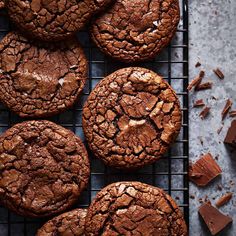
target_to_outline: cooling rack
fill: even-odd
[[[187,88],[188,84],[188,15],[188,0],[180,0],[181,8],[181,20],[175,37],[166,49],[152,61],[137,65],[151,69],[164,77],[172,86],[176,91],[181,103],[183,116],[183,122],[180,134],[177,140],[167,154],[161,160],[134,173],[126,173],[104,166],[102,162],[94,157],[90,151],[89,154],[91,161],[91,176],[89,185],[79,199],[76,207],[87,207],[98,191],[109,183],[127,180],[139,181],[163,188],[167,192],[174,198],[184,213],[187,224],[189,219],[189,191],[188,174],[189,148],[189,127],[188,116],[189,118],[188,105],[189,105]],[[121,63],[116,62],[104,56],[95,46],[90,40],[87,32],[82,32],[78,34],[79,40],[83,46],[89,62],[89,76],[83,94],[75,107],[57,116],[49,119],[73,131],[85,141],[82,129],[82,107],[92,89],[103,77],[120,68],[127,66]],[[47,219],[40,219],[40,220],[25,218],[16,215],[0,205],[0,236],[33,236],[37,230]],[[23,120],[11,112],[0,103],[0,134],[14,124],[23,121]],[[12,29],[5,11],[0,11],[0,40]]]

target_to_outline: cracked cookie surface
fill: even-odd
[[[106,7],[112,0],[43,0],[5,0],[5,6],[12,21],[25,33],[31,36],[39,39],[45,41],[62,40],[74,34],[78,31],[81,30],[94,14]]]
[[[87,61],[83,51],[76,39],[71,39],[64,42],[60,42],[52,44],[46,43],[34,42],[27,39],[17,32],[10,32],[0,43],[0,100],[9,108],[22,117],[45,117],[57,114],[72,106],[77,100],[85,85],[87,74]]]
[[[143,61],[154,58],[163,48],[169,44],[177,29],[180,17],[179,6],[178,0],[117,0],[113,6],[107,11],[99,16],[92,24],[91,30],[91,34],[94,41],[101,50],[108,55],[124,62],[130,62]]]
[[[20,215],[31,217],[44,217],[54,215],[64,211],[70,207],[77,201],[80,194],[88,182],[90,171],[88,156],[87,152],[81,140],[70,131],[52,122],[43,120],[44,121],[28,121],[14,125],[14,126],[6,131],[0,138],[0,203]]]
[[[97,195],[89,207],[86,219],[85,228],[85,235],[98,236],[98,235],[107,236],[119,236],[117,235],[131,236],[187,236],[187,228],[182,213],[173,199],[162,190],[162,189],[138,182],[119,182],[110,185],[101,190]]]
[[[69,212],[64,213],[50,220],[41,227],[38,231],[36,235],[37,236],[85,236],[84,232],[85,218],[87,214],[87,210],[85,209],[76,209]]]
[[[152,163],[160,158],[168,149],[170,145],[176,138],[180,130],[182,118],[179,101],[175,93],[168,83],[155,73],[145,68],[129,67],[117,71],[103,79],[95,88],[91,93],[83,108],[83,129],[90,148],[94,153],[98,157],[111,166],[122,169],[133,169]]]

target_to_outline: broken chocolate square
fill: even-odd
[[[228,225],[233,221],[232,218],[223,214],[217,209],[210,204],[210,202],[206,202],[208,203],[204,203],[199,209],[199,213],[203,219],[211,233],[211,235],[215,235],[225,229],[227,225]]]
[[[233,195],[232,193],[226,193],[226,194],[219,198],[216,203],[215,205],[218,207],[220,207],[224,205],[230,201]]]
[[[225,106],[222,112],[222,120],[224,120],[227,115],[229,111],[232,106],[232,102],[229,98],[226,102]]]
[[[213,70],[216,75],[221,79],[224,79],[224,75],[222,71],[218,68],[215,68],[217,69]]]
[[[231,146],[236,148],[236,120],[233,120],[229,129],[225,138],[224,143],[231,145]]]
[[[209,114],[211,108],[209,107],[205,107],[199,115],[201,118],[201,119],[205,119]]]
[[[222,170],[213,158],[211,154],[209,153],[207,154],[200,157],[200,158],[195,164],[191,165],[190,164],[189,176],[190,180],[199,186],[205,186],[211,181],[215,178],[222,173]]]

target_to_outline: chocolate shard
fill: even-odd
[[[233,103],[232,102],[229,98],[226,102],[225,106],[221,114],[222,116],[222,120],[224,120],[227,115],[229,111],[232,106]]]
[[[211,235],[215,235],[225,229],[227,225],[228,225],[233,221],[232,218],[223,214],[216,208],[211,205],[210,202],[206,202],[208,203],[205,203],[200,207],[198,211],[201,216],[206,224],[208,228],[211,233]]]
[[[220,207],[224,205],[230,201],[233,195],[233,193],[229,192],[231,193],[227,193],[218,199],[215,205],[218,207]]]
[[[212,82],[207,82],[205,83],[199,84],[196,86],[195,87],[195,91],[199,91],[203,90],[212,89]]]
[[[224,79],[225,76],[224,75],[222,71],[218,68],[214,69],[213,71],[220,79]]]
[[[198,61],[195,65],[196,68],[201,66],[201,63]]]
[[[232,110],[234,111],[230,111],[229,114],[230,117],[236,117],[236,110]]]
[[[209,107],[205,107],[201,112],[199,115],[201,118],[202,119],[204,119],[209,115],[210,111],[211,108]]]
[[[224,143],[225,143],[232,146],[232,147],[236,148],[236,120],[233,120],[229,129],[228,130],[227,134],[225,138]]]
[[[193,90],[191,89],[197,86],[201,83],[204,76],[205,76],[205,72],[204,71],[200,71],[199,75],[197,77],[191,81],[187,88],[187,90],[190,90],[188,91]]]
[[[223,126],[222,126],[217,130],[217,134],[220,134],[223,128]]]
[[[198,107],[205,106],[205,104],[203,100],[204,99],[200,99],[196,101],[195,102],[193,106],[194,107]]]
[[[213,158],[211,154],[209,152],[208,154],[201,156],[199,160],[194,164],[190,166],[189,173],[189,177],[192,182],[199,186],[205,186],[211,181],[215,178],[222,173],[222,170]]]

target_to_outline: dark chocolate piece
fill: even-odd
[[[208,82],[200,84],[195,87],[195,91],[198,91],[210,89],[212,88],[212,82]]]
[[[200,71],[199,75],[194,79],[191,81],[187,88],[187,90],[190,90],[188,91],[192,90],[192,88],[197,86],[201,83],[204,76],[205,76],[205,72],[204,71]]]
[[[199,213],[203,219],[211,233],[211,235],[215,235],[221,231],[226,228],[226,226],[230,224],[233,221],[232,218],[223,214],[217,209],[214,207],[208,202],[209,203],[204,203],[199,209]]]
[[[222,71],[218,68],[214,70],[213,70],[216,75],[221,79],[224,79],[224,75]]]
[[[200,159],[195,163],[196,164],[190,165],[189,176],[190,180],[199,186],[205,186],[211,181],[219,175],[221,174],[222,170],[213,158],[211,154],[209,153],[207,154],[200,157]]]
[[[205,119],[209,114],[211,108],[209,107],[205,107],[199,115],[201,118],[201,119]]]
[[[229,111],[232,106],[232,102],[229,98],[226,102],[225,106],[221,114],[222,116],[222,120],[224,120],[227,115]]]
[[[232,110],[234,111],[230,111],[229,114],[230,117],[236,117],[236,110]]]
[[[198,61],[195,65],[196,68],[201,66],[201,63],[199,62]]]
[[[219,198],[216,203],[215,205],[218,207],[220,207],[224,205],[230,201],[233,195],[233,193],[226,193],[226,194]]]
[[[228,144],[236,148],[236,120],[233,120],[229,129],[228,130],[227,134],[225,138],[224,143]]]
[[[198,107],[205,106],[205,104],[203,100],[204,99],[200,99],[196,101],[195,102],[193,106],[194,107]]]
[[[220,134],[223,128],[223,126],[221,126],[217,131],[218,134]]]

